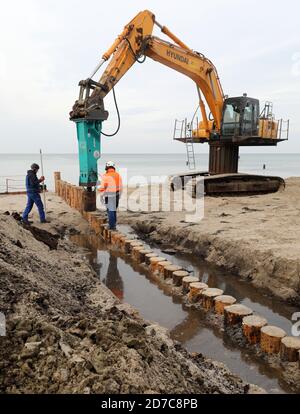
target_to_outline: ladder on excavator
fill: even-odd
[[[190,170],[195,170],[196,168],[196,164],[194,148],[193,141],[193,131],[192,124],[188,123],[186,118],[185,120],[179,121],[180,120],[175,120],[174,134],[173,139],[176,140],[180,139],[184,140],[186,146],[187,160],[186,164]]]

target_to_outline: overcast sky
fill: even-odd
[[[300,27],[299,22],[300,4],[297,0],[271,1],[212,0],[208,1],[194,0],[133,0],[129,1],[77,0],[14,0],[9,2],[1,0],[0,46],[0,69],[1,91],[0,100],[1,122],[1,153],[36,153],[40,147],[47,153],[65,153],[78,151],[74,123],[69,121],[68,114],[78,94],[78,81],[87,78],[91,71],[125,25],[141,10],[148,9],[155,13],[158,21],[166,25],[191,48],[205,54],[217,67],[225,93],[231,96],[241,95],[245,92],[261,101],[270,100],[274,101],[274,112],[277,117],[291,118],[290,142],[279,145],[277,149],[267,149],[268,152],[300,152]],[[197,105],[197,96],[194,84],[190,79],[147,58],[144,65],[136,64],[117,85],[116,92],[122,119],[121,132],[115,138],[103,138],[103,151],[107,153],[152,153],[185,152],[184,144],[172,142],[174,118],[191,117]],[[111,116],[104,126],[105,132],[112,132],[116,126],[115,110],[110,94],[105,101]],[[207,152],[207,146],[197,146],[197,152]],[[164,37],[156,27],[155,34]]]

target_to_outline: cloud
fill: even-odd
[[[110,45],[126,23],[140,10],[147,8],[155,12],[158,21],[169,26],[172,31],[194,49],[204,53],[216,64],[226,93],[239,95],[246,91],[262,100],[273,99],[278,115],[291,118],[291,141],[278,151],[300,151],[300,144],[296,138],[300,131],[298,108],[300,87],[297,54],[300,50],[297,19],[300,9],[297,1],[286,0],[284,9],[270,8],[273,2],[253,0],[250,8],[242,9],[238,0],[201,2],[194,0],[179,1],[137,0],[116,3],[114,13],[105,1],[86,0],[84,4],[78,0],[26,0],[16,0],[12,3],[1,1],[2,21],[0,27],[0,37],[5,40],[0,45],[0,72],[1,88],[0,109],[2,117],[2,152],[34,152],[42,146],[45,152],[76,152],[77,146],[74,124],[68,120],[68,113],[78,95],[78,81],[87,77],[104,52]],[[172,141],[174,118],[191,117],[197,104],[197,95],[194,83],[189,79],[149,59],[144,65],[136,65],[125,75],[116,88],[122,119],[122,130],[116,138],[103,140],[104,149],[109,152],[185,152],[184,145]],[[105,103],[111,114],[104,127],[107,132],[114,131],[117,121],[112,98],[109,94]],[[204,145],[198,151],[208,151]],[[162,36],[156,28],[156,35]]]

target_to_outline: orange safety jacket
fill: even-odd
[[[114,194],[122,192],[123,186],[122,179],[119,173],[116,172],[114,168],[109,168],[106,173],[102,176],[101,185],[99,189],[100,193],[110,194]]]

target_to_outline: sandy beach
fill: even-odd
[[[296,305],[300,303],[300,178],[288,178],[286,182],[286,189],[272,194],[238,197],[205,197],[204,206],[204,218],[198,223],[186,223],[187,212],[144,211],[140,212],[125,210],[121,207],[128,204],[122,199],[119,216],[119,223],[130,224],[136,231],[149,237],[160,244],[170,245],[180,251],[192,253],[245,279],[259,288],[267,290],[273,295]],[[48,217],[52,219],[53,215],[62,218],[66,227],[74,225],[73,221],[77,213],[67,206],[52,193],[47,194]],[[0,196],[0,211],[15,211],[21,213],[26,203],[26,195],[12,196]],[[147,200],[149,196],[149,187],[142,187],[138,189],[129,188],[127,198],[131,197],[134,190],[135,197],[143,204],[143,199]],[[84,230],[84,223],[76,222],[76,228],[80,231]],[[37,211],[33,211],[33,220],[38,221]],[[154,185],[155,193],[158,187]]]
[[[34,231],[29,231],[11,216],[12,212],[21,213],[26,202],[26,195],[8,195],[0,197],[0,221],[1,243],[0,262],[1,276],[1,308],[7,316],[7,336],[1,343],[2,366],[0,381],[1,392],[100,393],[164,392],[229,393],[262,392],[259,388],[248,384],[232,373],[221,363],[207,359],[200,354],[189,354],[180,346],[171,340],[165,328],[142,319],[137,311],[128,304],[122,304],[97,278],[85,257],[86,251],[73,244],[68,237],[75,234],[90,234],[89,226],[79,213],[70,207],[54,193],[47,193],[47,211],[51,224],[39,225],[37,212],[33,210]],[[299,305],[299,240],[300,178],[289,178],[284,191],[273,194],[242,197],[205,197],[205,218],[199,223],[186,222],[186,212],[151,212],[119,211],[119,223],[128,224],[143,238],[163,247],[173,248],[177,252],[191,254],[215,266],[235,274],[270,295],[295,305]],[[146,199],[149,188],[143,187],[138,190],[129,189],[128,197],[137,192],[140,200]],[[168,350],[161,354],[162,347]]]
[[[231,373],[223,364],[207,359],[198,353],[188,354],[179,344],[172,341],[164,328],[142,319],[136,310],[129,305],[123,304],[98,280],[85,258],[85,250],[80,249],[68,240],[69,235],[88,231],[88,225],[81,215],[70,208],[55,194],[47,194],[49,225],[35,224],[30,232],[6,212],[20,211],[25,201],[25,196],[1,196],[0,219],[0,271],[1,275],[0,304],[2,312],[6,315],[6,336],[0,340],[1,365],[0,376],[0,388],[2,393],[200,393],[238,393],[261,392],[258,388],[244,382],[237,376]],[[50,250],[48,241],[56,241]],[[38,221],[35,212],[32,220]],[[40,241],[41,234],[44,242]]]
[[[271,8],[267,2],[253,2],[240,10],[236,1],[185,2],[140,1],[116,2],[113,8],[98,0],[76,1],[16,1],[3,4],[0,31],[5,42],[0,51],[2,133],[0,161],[0,401],[32,410],[45,398],[46,408],[73,408],[91,411],[101,409],[176,409],[214,407],[220,402],[223,411],[229,395],[265,394],[275,396],[300,396],[300,98],[299,3],[288,0]],[[247,396],[245,402],[234,397],[234,406],[260,408],[261,402]]]

